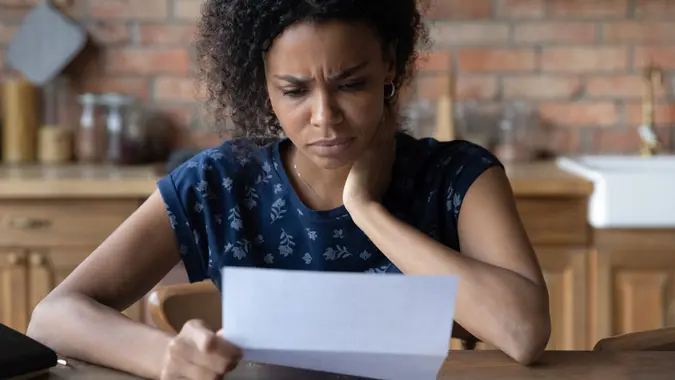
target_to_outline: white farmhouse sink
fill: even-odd
[[[556,164],[562,169],[585,178],[593,182],[594,190],[589,202],[589,223],[596,228],[675,228],[675,155],[645,157],[637,156],[599,156],[560,157]]]

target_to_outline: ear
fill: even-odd
[[[387,47],[384,52],[384,61],[386,65],[386,69],[385,80],[387,83],[391,82],[395,79],[396,75],[396,61],[397,41],[392,41]]]

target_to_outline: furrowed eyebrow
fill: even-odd
[[[330,76],[330,80],[342,80],[349,77],[354,74],[366,67],[368,64],[366,61],[357,65],[347,69],[341,72]],[[300,78],[290,75],[275,75],[274,77],[281,80],[297,85],[301,85],[311,81],[311,79],[305,78]]]
[[[330,77],[331,80],[341,80],[349,77],[366,67],[368,64],[368,62],[364,62],[357,65],[347,69]]]

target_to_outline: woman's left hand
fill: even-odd
[[[343,203],[349,212],[360,206],[373,202],[379,202],[382,196],[388,187],[391,179],[392,169],[395,157],[396,143],[395,139],[397,128],[393,118],[388,115],[385,108],[385,113],[379,126],[369,145],[353,165],[348,175],[343,192]]]

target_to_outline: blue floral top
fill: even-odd
[[[220,288],[220,271],[223,266],[242,266],[283,269],[385,273],[401,273],[355,224],[344,206],[329,211],[318,211],[308,208],[300,199],[294,190],[280,158],[280,145],[289,142],[284,138],[261,148],[245,138],[227,141],[218,147],[201,152],[161,179],[158,183],[189,279],[194,282],[210,279]],[[464,141],[440,142],[432,138],[418,139],[402,133],[397,136],[397,145],[392,182],[381,203],[395,216],[455,250],[460,250],[457,229],[457,222],[464,196],[475,179],[489,167],[502,164],[483,147]]]

